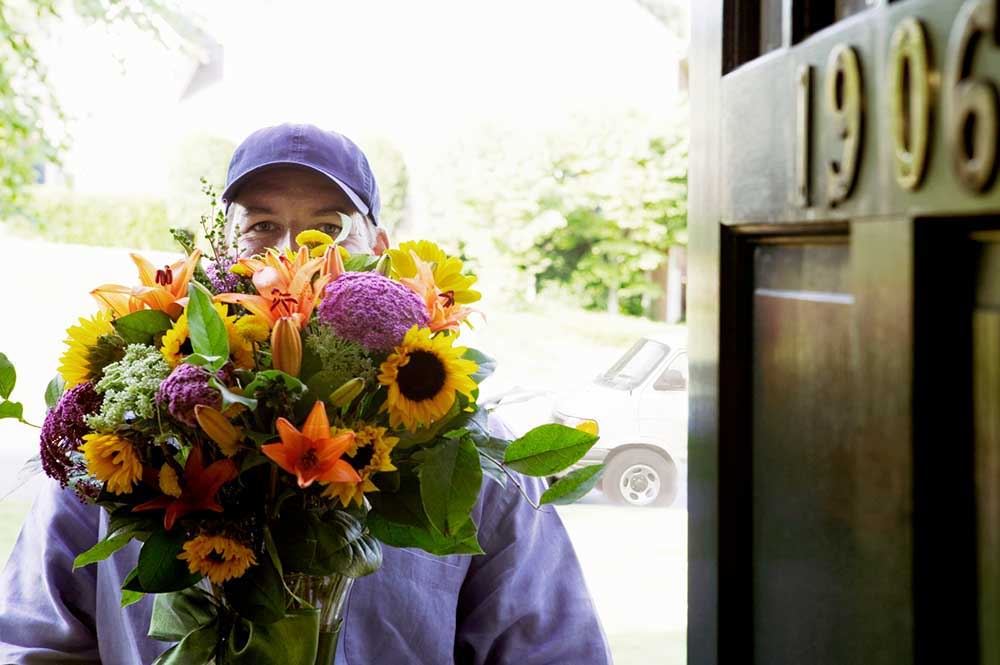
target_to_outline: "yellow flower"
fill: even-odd
[[[403,341],[380,366],[379,382],[388,388],[387,399],[381,410],[388,411],[391,425],[395,428],[401,423],[410,430],[428,426],[446,414],[455,402],[457,392],[471,397],[477,385],[471,377],[478,369],[476,362],[463,358],[467,350],[463,347],[452,347],[454,336],[440,335],[432,338],[430,330],[413,326],[406,334]]]
[[[268,321],[257,315],[249,314],[240,317],[237,319],[234,327],[238,335],[247,342],[260,344],[268,340],[270,336],[270,331]]]
[[[371,455],[366,464],[357,471],[361,479],[356,482],[331,482],[323,492],[324,496],[338,498],[346,508],[352,501],[360,507],[365,493],[379,491],[370,478],[374,473],[397,470],[390,458],[392,450],[399,440],[397,437],[389,436],[386,428],[367,424],[358,424],[354,430],[334,428],[334,435],[349,431],[355,431],[354,444],[344,453],[354,461],[361,461],[365,454]]]
[[[130,494],[134,486],[142,477],[142,465],[137,452],[130,441],[115,434],[91,433],[83,436],[84,444],[80,447],[85,456],[88,473],[102,482],[106,482],[108,491],[117,494]]]
[[[244,437],[242,431],[231,423],[225,414],[207,405],[200,404],[195,406],[195,417],[202,430],[216,443],[223,454],[227,457],[231,457],[239,451],[239,446]]]
[[[440,292],[453,294],[454,303],[462,305],[478,301],[481,297],[480,293],[470,288],[477,280],[474,275],[462,275],[463,262],[458,258],[449,256],[433,242],[425,240],[400,243],[399,248],[387,250],[392,262],[393,275],[401,280],[418,277],[418,260],[431,264],[434,284]]]
[[[242,542],[224,536],[201,534],[184,543],[182,552],[176,558],[187,561],[189,570],[193,574],[200,574],[208,576],[212,583],[219,584],[240,577],[252,566],[256,564],[255,556],[252,550]]]
[[[330,245],[334,243],[334,238],[327,234],[318,230],[313,229],[309,229],[298,234],[295,239],[297,245],[308,248],[311,257],[316,258],[324,255],[326,246]]]
[[[178,366],[191,351],[188,341],[189,337],[189,327],[186,310],[178,318],[170,329],[164,333],[161,343],[161,352],[171,367]],[[254,366],[253,350],[250,342],[241,335],[237,328],[237,315],[227,315],[227,306],[222,303],[212,303],[223,320],[227,331],[231,356],[236,365],[241,368],[248,369]]]
[[[160,470],[159,475],[159,488],[164,494],[173,497],[181,497],[182,491],[176,470],[168,464],[164,464]]]
[[[59,371],[65,381],[67,389],[84,382],[99,379],[103,367],[94,353],[102,336],[114,334],[111,312],[103,311],[90,318],[80,318],[78,325],[68,328],[65,342],[68,348],[61,357]]]

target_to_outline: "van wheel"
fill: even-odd
[[[672,460],[647,449],[633,449],[621,453],[613,457],[606,467],[602,481],[602,491],[615,503],[639,507],[657,506],[662,507],[669,506],[674,502],[678,490],[676,466]]]

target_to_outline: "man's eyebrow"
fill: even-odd
[[[347,214],[342,206],[328,206],[314,211],[312,214],[314,216],[327,216],[334,215],[342,213]]]
[[[254,214],[271,215],[276,214],[270,208],[259,206],[248,206],[244,208],[248,214]]]

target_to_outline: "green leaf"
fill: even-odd
[[[407,431],[399,433],[399,441],[395,447],[401,450],[429,442],[438,436],[440,432],[463,426],[468,418],[459,415],[459,406],[457,400],[446,415],[428,428],[412,432]]]
[[[371,506],[368,518],[374,513],[389,521],[398,524],[426,529],[431,527],[430,522],[424,510],[420,495],[420,484],[416,477],[410,476],[400,477],[400,485],[398,490],[392,493],[386,492],[372,493],[366,496]]]
[[[497,361],[491,357],[473,348],[468,348],[463,358],[475,361],[478,366],[478,370],[471,376],[477,385],[482,383],[483,381],[494,373],[497,365]]]
[[[593,489],[598,481],[604,468],[604,465],[590,465],[573,471],[558,480],[542,494],[539,505],[548,504],[564,505],[573,503],[583,497]]]
[[[154,337],[170,329],[173,323],[167,314],[159,310],[150,309],[135,312],[116,319],[112,323],[119,336],[129,344],[152,344]]]
[[[553,475],[569,467],[581,459],[586,452],[596,443],[599,437],[559,424],[545,424],[530,431],[507,447],[504,461],[510,468],[527,475],[541,477]]]
[[[127,534],[123,534],[104,539],[76,557],[73,563],[73,570],[101,561],[105,560],[117,551],[127,545],[132,540],[132,536]]]
[[[367,534],[362,523],[344,510],[333,510],[321,516],[300,509],[284,511],[281,519],[273,524],[272,532],[285,572],[299,572],[312,575],[326,575],[337,573],[352,577],[358,577],[372,573],[380,567],[382,559],[381,549],[377,541]]]
[[[511,442],[504,456],[504,461],[509,467],[526,475],[542,477],[554,475],[578,462],[597,441],[598,437],[564,425],[550,423],[535,428],[516,441]]]
[[[0,397],[6,400],[12,392],[16,384],[16,371],[14,365],[5,354],[0,353]]]
[[[138,580],[142,591],[149,593],[163,593],[177,591],[192,586],[203,576],[190,573],[186,562],[176,557],[181,553],[185,537],[181,528],[173,531],[158,531],[152,534],[140,550],[138,561]]]
[[[46,405],[50,409],[55,407],[65,390],[65,381],[61,375],[57,374],[48,384],[46,388],[44,397]]]
[[[121,608],[124,608],[141,600],[145,594],[141,592],[124,589],[121,592]]]
[[[200,367],[204,367],[212,371],[221,366],[224,362],[221,356],[208,356],[198,353],[192,353],[184,358],[184,363]]]
[[[211,595],[202,587],[193,587],[176,592],[161,594],[155,598],[151,615],[148,636],[161,641],[178,641],[191,632],[212,622],[218,614]]]
[[[20,402],[2,401],[0,404],[0,419],[12,418],[20,421],[23,417],[23,406]]]
[[[284,587],[281,577],[270,559],[261,557],[258,563],[240,577],[225,583],[226,598],[240,615],[258,624],[269,624],[281,620],[285,614],[286,599]]]
[[[251,397],[255,396],[257,392],[276,380],[281,380],[288,391],[294,395],[300,395],[306,392],[307,388],[305,384],[299,379],[279,370],[272,369],[257,372],[253,381],[245,387],[244,391],[245,395]]]
[[[224,409],[233,404],[239,404],[244,406],[251,410],[255,410],[258,404],[257,400],[240,395],[230,390],[220,381],[215,376],[211,376],[208,382],[210,386],[220,391],[222,398],[222,408]]]
[[[354,254],[344,261],[345,272],[363,272],[370,271],[376,264],[378,260],[377,256],[365,254]]]
[[[194,352],[205,357],[215,357],[219,358],[211,365],[214,371],[223,365],[229,356],[229,348],[228,335],[224,322],[214,307],[211,294],[207,289],[196,281],[192,280],[189,286],[189,299],[186,311],[189,325],[189,336]]]
[[[478,497],[482,482],[482,472],[477,449],[469,438],[445,440],[420,452],[418,472],[422,502],[426,513],[433,526],[447,536],[454,534],[458,528],[468,521],[472,509]]]
[[[488,477],[502,486],[506,488],[508,477],[503,468],[502,464],[509,442],[498,438],[492,437],[484,443],[477,443],[477,449],[480,455],[480,461],[483,472]]]
[[[381,515],[370,514],[367,521],[367,526],[372,535],[384,544],[395,547],[414,547],[435,555],[442,556],[454,554],[482,554],[483,550],[478,542],[476,524],[470,519],[450,539],[432,528],[422,528],[395,523]]]

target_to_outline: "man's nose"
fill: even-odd
[[[292,251],[298,251],[299,247],[295,240],[296,233],[290,229],[282,235],[276,247],[276,249],[283,251],[289,249]]]

